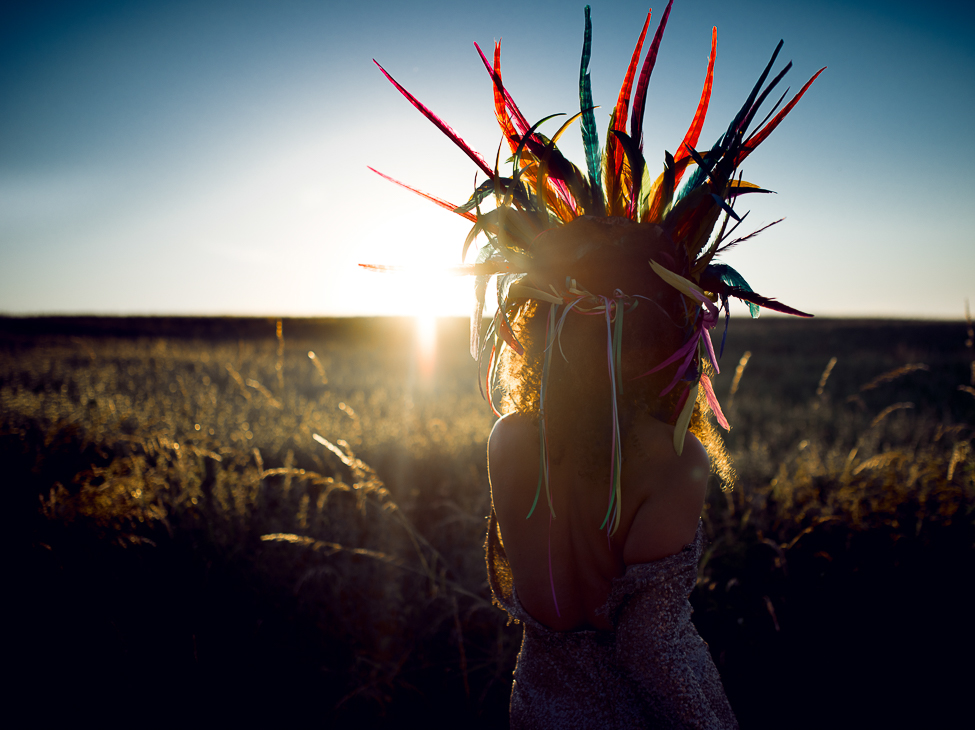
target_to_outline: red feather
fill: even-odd
[[[494,83],[494,99],[496,115],[499,123],[513,153],[517,150],[518,142],[520,136],[512,122],[510,114],[507,108],[507,95],[501,79],[500,42],[495,42],[494,65],[492,72]],[[476,47],[480,54],[480,49],[475,42]]]
[[[679,148],[674,157],[676,167],[675,180],[675,189],[682,178],[686,165],[678,164],[683,160],[689,157],[688,146],[695,149],[707,114],[713,81],[713,75],[716,52],[716,44],[717,28],[712,27],[712,41],[707,74],[700,101],[691,124]]]
[[[477,218],[475,214],[470,212],[459,212],[456,210],[457,206],[449,202],[432,195],[423,192],[397,180],[368,166],[367,168],[383,178],[408,190],[452,212],[454,212],[472,222],[476,222]]]
[[[827,67],[824,67],[815,74],[810,79],[785,107],[767,124],[762,129],[755,132],[747,139],[736,157],[735,162],[736,167],[767,137],[792,109],[810,86]]]
[[[630,61],[612,118],[611,130],[607,137],[606,146],[606,154],[611,166],[607,171],[607,201],[610,207],[609,215],[622,215],[626,212],[619,207],[622,183],[620,176],[624,159],[624,151],[622,145],[612,130],[625,133],[631,92],[634,78],[652,13],[648,12],[646,21]]]
[[[498,109],[498,95],[502,96],[504,101],[501,113],[507,118],[509,113],[513,119],[514,126],[519,136],[525,134],[530,127],[526,119],[502,83],[500,73],[500,42],[496,43],[495,55],[496,71],[477,43],[474,44],[487,70],[492,77],[495,85],[495,93],[496,113]],[[517,148],[517,140],[515,146],[512,151]]]
[[[389,75],[378,62],[373,59],[375,64],[386,77],[411,103],[418,110],[436,126],[476,163],[489,178],[494,179],[494,171],[484,158],[472,148],[444,122],[435,114],[412,95]]]
[[[512,151],[516,151],[521,139],[531,127],[507,90],[503,86],[500,71],[500,42],[496,42],[493,67],[477,43],[474,44],[487,70],[493,79],[496,116]],[[566,207],[571,211],[576,212],[576,204],[563,180],[556,178],[548,180],[548,184]],[[544,154],[546,146],[540,138],[533,134],[526,142],[525,147],[537,158],[541,158]],[[525,155],[520,162],[523,168],[531,162]]]
[[[662,37],[668,21],[673,2],[670,0],[662,18],[642,67],[633,104],[633,114],[631,122],[631,137],[640,150],[643,150],[642,130],[648,86],[657,56]]]

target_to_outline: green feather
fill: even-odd
[[[591,53],[592,26],[590,16],[590,8],[587,4],[585,8],[585,30],[580,73],[580,107],[583,113],[581,128],[594,209],[590,214],[605,215],[600,176],[601,159],[598,135],[594,114],[590,75],[588,69]]]

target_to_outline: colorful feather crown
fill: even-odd
[[[709,333],[722,306],[727,316],[729,296],[745,301],[756,318],[760,307],[800,316],[812,316],[754,293],[739,272],[715,260],[724,250],[759,233],[730,238],[744,218],[733,209],[739,195],[768,192],[738,175],[739,164],[775,129],[824,69],[820,69],[782,109],[787,90],[753,131],[749,131],[766,99],[791,67],[791,62],[765,85],[783,43],[778,44],[766,68],[727,129],[707,152],[696,149],[711,95],[717,31],[713,28],[707,73],[697,110],[675,155],[665,151],[663,171],[652,180],[643,153],[642,129],[648,86],[672,4],[671,0],[655,33],[638,78],[636,72],[650,20],[648,14],[610,118],[605,147],[600,153],[588,67],[591,49],[590,8],[585,7],[585,28],[580,75],[580,110],[548,138],[538,128],[557,114],[530,125],[502,83],[499,42],[495,46],[493,64],[475,44],[492,81],[496,116],[512,154],[510,176],[504,175],[467,144],[447,125],[380,67],[381,71],[411,103],[473,160],[487,178],[460,207],[378,174],[470,220],[474,225],[463,246],[462,261],[480,233],[487,239],[473,262],[454,271],[475,276],[476,306],[472,318],[471,353],[481,362],[489,351],[487,399],[491,401],[492,366],[504,346],[523,354],[523,348],[512,332],[509,316],[529,298],[550,306],[542,385],[540,428],[543,454],[540,481],[548,490],[547,461],[544,455],[544,393],[550,355],[567,316],[572,310],[606,315],[609,367],[615,395],[620,375],[620,346],[623,315],[646,298],[592,272],[591,260],[616,258],[624,263],[642,239],[646,274],[676,289],[683,298],[689,322],[683,346],[660,363],[648,363],[647,375],[678,362],[678,373],[662,395],[684,382],[673,444],[679,454],[700,387],[721,426],[728,428],[703,365],[708,361],[719,371]],[[580,119],[586,162],[585,173],[568,161],[556,145],[569,126]],[[614,422],[613,486],[604,525],[619,525],[620,430]],[[490,278],[496,277],[498,310],[485,332],[480,323]],[[628,266],[617,264],[621,282]],[[493,200],[494,206],[485,212],[482,205]]]

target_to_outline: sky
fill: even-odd
[[[458,263],[469,223],[374,175],[367,165],[459,205],[474,189],[476,167],[382,78],[373,58],[490,160],[502,139],[493,113],[491,81],[472,44],[488,49],[501,38],[504,81],[528,119],[578,111],[578,75],[584,23],[583,3],[324,2],[195,0],[190,2],[49,2],[6,2],[0,12],[0,314],[221,314],[313,316],[469,313],[473,297],[471,281],[429,274],[373,274],[358,263],[399,264],[434,271]],[[725,258],[757,291],[818,315],[958,319],[975,293],[975,179],[968,168],[975,156],[974,3],[806,0],[676,0],[649,88],[644,153],[652,166],[681,141],[701,94],[713,25],[719,28],[714,90],[700,146],[711,145],[737,111],[780,38],[786,41],[779,61],[795,63],[786,80],[795,92],[821,66],[829,67],[781,125],[743,165],[744,178],[777,192],[747,199],[753,229],[784,216],[786,221],[729,252]],[[592,82],[600,140],[649,6],[642,3],[592,0]],[[577,126],[559,144],[569,158],[584,167]],[[654,4],[651,32],[667,4]]]

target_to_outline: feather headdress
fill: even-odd
[[[505,346],[522,355],[523,349],[512,330],[510,317],[527,299],[545,303],[549,309],[540,403],[541,467],[536,503],[543,485],[548,495],[548,471],[545,450],[545,389],[552,350],[570,311],[604,315],[607,329],[607,356],[613,395],[612,481],[604,526],[614,532],[619,523],[621,448],[615,401],[621,375],[622,322],[625,314],[646,298],[614,285],[611,271],[602,277],[591,273],[593,260],[617,261],[616,272],[621,273],[620,256],[640,255],[647,275],[679,292],[688,316],[683,346],[659,363],[647,363],[646,376],[677,363],[677,373],[661,395],[682,385],[673,444],[679,454],[700,389],[720,425],[729,428],[704,367],[707,361],[718,372],[718,361],[709,335],[722,307],[727,315],[730,296],[745,301],[756,318],[760,307],[804,317],[812,316],[753,292],[739,272],[715,260],[721,252],[750,237],[731,238],[743,218],[733,209],[739,195],[770,192],[742,179],[737,168],[789,113],[823,69],[819,70],[781,110],[786,91],[759,124],[754,124],[759,110],[791,66],[791,62],[768,82],[782,45],[781,41],[730,126],[706,152],[697,149],[712,90],[717,30],[713,28],[707,72],[696,112],[675,154],[665,152],[663,170],[653,179],[644,156],[642,130],[648,86],[673,0],[665,10],[637,77],[637,69],[651,18],[648,14],[611,115],[604,148],[600,150],[588,68],[592,35],[589,6],[585,7],[585,28],[580,75],[580,111],[564,122],[550,138],[538,128],[557,114],[530,125],[501,81],[500,43],[495,44],[493,62],[475,45],[492,82],[496,116],[511,153],[511,174],[504,175],[378,65],[387,79],[477,165],[487,178],[463,205],[455,205],[382,175],[474,223],[462,249],[462,262],[480,235],[487,241],[478,249],[475,262],[457,267],[455,272],[475,276],[476,305],[471,320],[471,353],[486,369],[487,399],[491,402],[494,365]],[[567,160],[556,146],[560,137],[579,119],[585,155],[585,172]],[[481,324],[488,284],[495,277],[498,309],[486,330]]]

